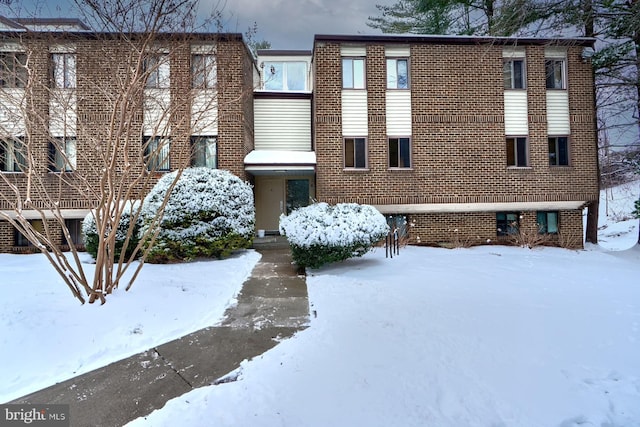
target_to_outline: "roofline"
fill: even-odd
[[[32,31],[27,28],[26,31],[30,36],[37,37],[41,35],[45,36],[64,37],[74,36],[79,38],[92,39],[116,39],[122,37],[133,38],[146,36],[149,33],[139,32],[126,33],[112,32],[78,31],[77,30],[53,31]],[[201,33],[197,32],[191,33],[182,32],[178,33],[162,32],[158,32],[153,36],[158,40],[185,39],[199,41],[208,41],[215,39],[226,41],[244,41],[242,33]],[[0,31],[0,35],[9,35],[13,33],[18,34],[23,37],[26,30],[8,30]]]
[[[85,24],[80,19],[74,18],[13,18],[13,21],[19,24],[24,26],[33,25],[69,25],[76,26],[82,29],[87,31],[92,30]]]
[[[282,50],[262,49],[258,49],[257,52],[258,56],[312,56],[312,50]]]
[[[475,36],[439,35],[396,34],[394,35],[387,34],[381,35],[350,35],[340,34],[336,35],[322,34],[316,34],[314,37],[314,47],[317,42],[367,43],[396,43],[413,44],[417,43],[434,44],[461,44],[465,45],[488,44],[511,45],[551,45],[580,46],[593,47],[597,39],[585,37],[562,38],[509,37]]]
[[[8,18],[1,15],[0,16],[0,23],[2,23],[14,29],[11,31],[18,31],[23,32],[27,30],[24,26],[13,20]]]

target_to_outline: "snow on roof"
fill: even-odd
[[[244,160],[245,165],[279,165],[277,166],[288,165],[297,166],[312,165],[316,165],[316,156],[314,151],[294,151],[272,150],[254,150],[247,155]]]

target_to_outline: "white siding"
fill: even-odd
[[[412,131],[411,120],[411,92],[407,90],[398,90],[394,91],[386,91],[386,131],[388,136],[410,136]]]
[[[254,102],[254,114],[255,150],[311,151],[311,103],[309,99],[290,99],[256,98]]]
[[[25,90],[23,89],[11,88],[1,89],[2,102],[0,102],[0,135],[7,135],[16,137],[25,135],[25,123],[23,113],[25,110],[26,105]]]
[[[170,93],[169,89],[145,89],[143,104],[144,108],[143,133],[146,136],[161,136],[170,134],[169,126],[170,106]]]
[[[52,90],[49,106],[49,130],[52,136],[57,137],[69,137],[76,136],[77,106],[77,98],[75,90],[62,90]]]
[[[367,91],[361,90],[356,91],[342,91],[342,128],[343,136],[368,136],[368,130],[367,97]]]
[[[570,135],[570,126],[568,94],[567,91],[555,90],[553,91],[547,91],[546,97],[547,121],[547,131],[548,135]]]
[[[218,134],[218,120],[217,97],[217,92],[214,90],[199,90],[194,95],[191,111],[191,119],[192,135],[215,136]]]
[[[341,45],[341,56],[354,57],[361,57],[366,56],[366,47],[364,46],[348,46],[343,45],[342,47]]]
[[[508,90],[504,92],[505,126],[505,135],[528,135],[528,118],[527,95],[527,91],[516,90]]]
[[[409,57],[410,55],[410,47],[408,46],[386,46],[385,49],[385,56],[388,57]]]

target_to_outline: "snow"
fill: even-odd
[[[6,402],[153,347],[191,332],[214,324],[221,318],[226,307],[231,304],[260,256],[255,251],[244,251],[222,261],[206,261],[168,265],[145,265],[136,281],[127,293],[124,289],[126,282],[112,294],[104,305],[92,304],[80,305],[41,253],[32,255],[0,254],[0,383],[0,402]],[[82,261],[91,263],[91,256],[85,253]]]
[[[287,216],[281,214],[280,221],[280,232],[287,237],[288,241],[297,246],[308,248],[316,245],[327,246],[350,246],[356,244],[368,246],[374,244],[386,235],[389,229],[385,217],[371,205],[361,205],[353,203],[342,203],[331,206],[326,203],[316,203],[305,207],[297,209]]]
[[[382,250],[309,272],[307,280],[311,309],[310,326],[257,358],[241,363],[237,381],[198,389],[168,402],[162,409],[129,424],[133,426],[329,426],[557,426],[640,426],[640,248],[632,247],[637,238],[637,219],[613,233],[620,223],[612,216],[601,215],[603,243],[578,252],[555,248],[525,248],[486,246],[466,249],[402,248],[399,255],[388,260]],[[39,256],[0,255],[0,379],[0,401],[5,401],[112,360],[151,344],[150,336],[159,341],[172,329],[176,336],[215,321],[221,310],[202,321],[199,305],[225,307],[259,255],[247,250],[232,259],[221,262],[145,266],[142,276],[129,293],[119,291],[103,306],[79,306]],[[622,189],[617,201],[620,216],[625,214]],[[46,376],[41,372],[43,348],[47,350]],[[232,289],[212,294],[229,281],[236,281]],[[638,186],[628,190],[630,201],[637,199]],[[202,277],[214,278],[217,284],[201,283]],[[30,281],[14,279],[29,274]]]

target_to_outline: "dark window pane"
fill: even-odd
[[[362,138],[357,138],[356,141],[356,154],[355,152],[356,163],[355,168],[366,168],[366,153],[365,140]]]
[[[399,167],[398,160],[399,155],[398,144],[398,139],[396,138],[392,138],[390,139],[389,140],[389,167],[395,168],[394,167]]]
[[[400,138],[400,158],[399,163],[400,167],[406,168],[410,168],[410,138]]]
[[[515,138],[507,138],[506,140],[507,158],[507,165],[510,166],[515,166],[516,164]]]
[[[523,61],[519,60],[517,61],[513,61],[514,75],[514,88],[518,89],[522,89],[524,86],[523,81],[524,83],[523,74]]]
[[[558,165],[567,166],[568,164],[568,149],[567,138],[565,137],[559,137],[558,139],[557,137],[558,153]]]
[[[286,209],[288,215],[297,208],[307,206],[309,202],[309,179],[295,179],[293,180],[287,180],[287,186]]]
[[[397,63],[398,63],[397,74],[398,81],[397,85],[398,89],[404,89],[408,88],[408,71],[407,60],[398,60]]]
[[[517,138],[517,166],[522,167],[523,167],[527,166],[526,145],[526,138]]]

